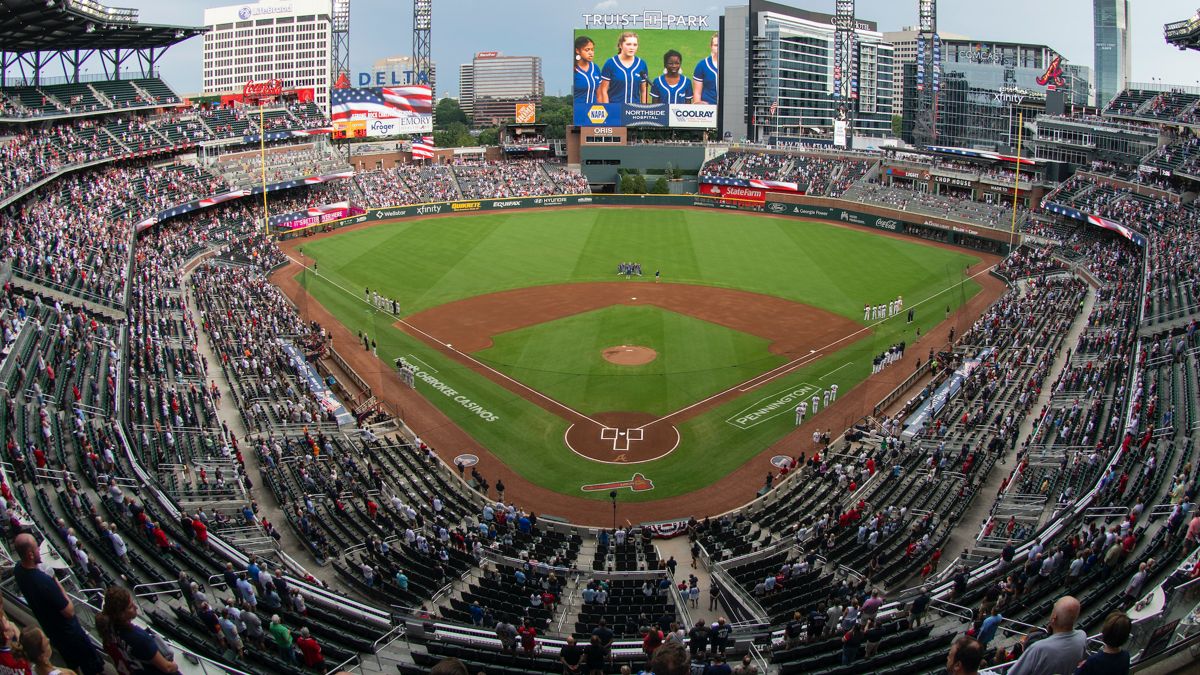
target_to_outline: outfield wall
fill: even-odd
[[[1010,232],[936,217],[917,217],[907,212],[835,199],[771,193],[765,203],[749,202],[739,204],[732,200],[695,195],[610,195],[604,194],[564,195],[495,199],[465,200],[368,209],[366,213],[330,222],[277,233],[281,240],[368,222],[447,214],[576,206],[635,206],[720,208],[792,216],[806,220],[822,220],[847,223],[1005,256],[1009,249]]]

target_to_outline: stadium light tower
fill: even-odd
[[[430,75],[431,67],[431,37],[432,15],[432,0],[413,0],[413,54],[415,77],[415,83],[432,85]],[[431,91],[436,104],[436,92]]]
[[[1177,47],[1181,50],[1191,49],[1200,51],[1200,9],[1190,19],[1164,24],[1164,37],[1167,43]]]
[[[836,0],[834,22],[835,29],[834,44],[834,86],[833,90],[835,109],[834,117],[835,145],[844,132],[848,137],[853,126],[854,113],[858,98],[858,59],[855,28],[855,0]]]
[[[331,13],[332,21],[332,67],[331,74],[333,87],[338,88],[348,84],[343,78],[349,78],[349,69],[350,51],[349,47],[350,15],[350,0],[332,0],[332,9]]]
[[[936,0],[918,0],[918,9],[919,13],[916,62],[916,111],[913,116],[913,141],[917,144],[935,144],[937,140],[937,115],[941,70],[941,43],[937,31]]]

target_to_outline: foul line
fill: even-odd
[[[818,378],[819,380],[823,380],[827,377],[840,370],[852,364],[854,362],[850,361]]]
[[[465,358],[482,368],[512,383],[544,400],[549,402],[581,418],[589,421],[603,428],[606,425],[549,397],[538,391],[479,361],[470,355],[459,350],[400,318],[395,318],[395,322],[402,324],[414,332],[419,333],[440,346]],[[355,293],[328,278],[316,274],[316,276],[366,305],[376,313],[381,313],[381,310]],[[284,254],[288,259],[306,269],[308,268],[290,255]]]
[[[830,348],[899,316],[896,314],[867,325],[834,341],[823,347],[812,350],[807,354],[734,386],[642,425],[642,429],[675,416],[723,396],[733,391],[745,392],[793,371],[814,359],[821,353]],[[944,289],[925,299],[905,308],[911,309],[929,302],[963,284],[967,280],[989,273],[996,265],[992,265]]]

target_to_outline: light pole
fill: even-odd
[[[617,494],[618,494],[616,490],[611,490],[609,496],[612,502],[613,514],[613,529],[615,533],[617,526]]]

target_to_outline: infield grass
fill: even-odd
[[[395,374],[389,364],[398,356],[419,358],[436,377],[498,417],[491,423],[420,381],[417,389],[471,436],[531,482],[573,496],[605,500],[606,495],[579,491],[581,484],[628,479],[636,469],[655,481],[655,491],[623,495],[622,501],[652,500],[691,492],[725,476],[795,427],[791,414],[782,414],[752,426],[736,426],[727,420],[763,398],[805,384],[820,391],[836,381],[843,395],[870,374],[872,358],[891,344],[927,331],[980,289],[973,281],[963,282],[962,271],[978,260],[967,253],[834,225],[719,211],[652,209],[589,208],[414,219],[376,226],[304,243],[304,254],[320,262],[321,276],[301,275],[311,301],[320,302],[352,332],[362,330],[378,340],[379,371],[362,374],[370,385]],[[543,284],[614,280],[617,262],[641,261],[648,277],[628,283],[652,283],[653,271],[661,268],[665,281],[735,288],[807,303],[861,322],[863,302],[883,303],[899,294],[916,310],[916,323],[908,325],[902,315],[873,327],[871,335],[680,425],[681,447],[663,459],[636,465],[601,465],[570,452],[563,444],[565,420],[494,383],[471,367],[462,366],[393,326],[391,316],[373,311],[361,295],[367,286],[399,301],[403,315],[484,293]],[[580,337],[596,327],[596,317],[584,317],[578,327],[568,318],[498,336],[487,357],[514,377],[551,396],[561,396],[594,410],[632,409],[611,401],[631,391],[604,374],[605,363],[578,359],[597,358],[607,338],[596,332],[590,341]],[[626,321],[647,341],[662,339],[663,368],[675,366],[673,353],[688,350],[700,371],[715,363],[755,362],[749,336],[713,335],[695,343],[670,338],[666,311],[657,317],[609,316],[605,320]],[[663,371],[663,388],[646,396],[643,409],[671,410],[721,389],[724,375],[706,376],[706,381],[676,379],[688,373]],[[894,368],[912,369],[911,355]],[[848,412],[838,425],[856,422]],[[875,400],[888,393],[882,390],[868,395]]]
[[[616,305],[497,335],[491,348],[475,352],[474,357],[585,414],[613,411],[647,412],[660,416],[735,385],[787,361],[770,353],[768,340],[656,307]],[[603,359],[603,349],[623,345],[636,345],[656,350],[656,360],[640,366],[615,365]]]

